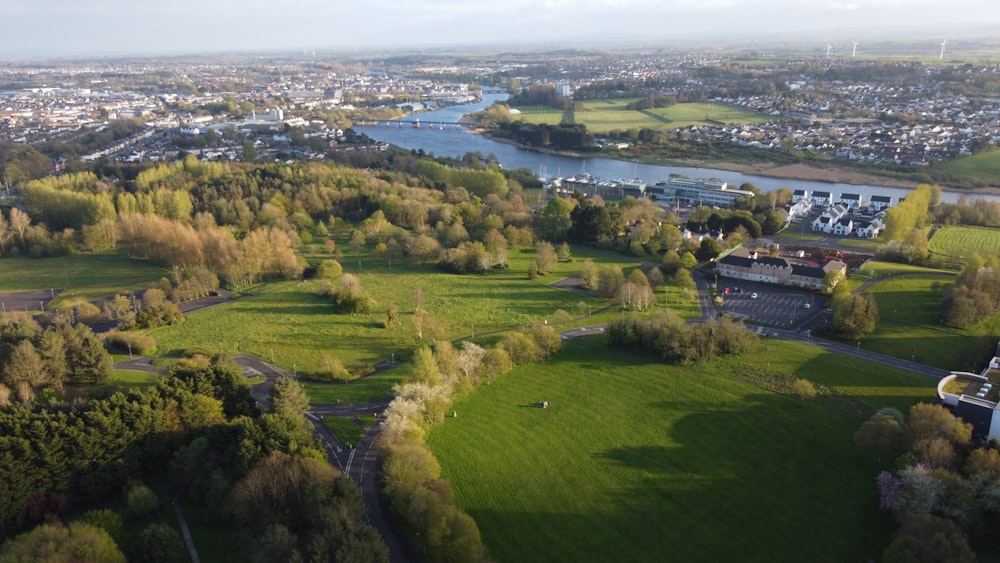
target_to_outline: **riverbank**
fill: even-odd
[[[754,162],[736,162],[724,160],[680,159],[659,158],[655,157],[635,158],[626,153],[612,152],[587,153],[541,148],[523,144],[512,140],[491,135],[489,131],[476,128],[473,132],[495,142],[543,154],[572,158],[601,158],[659,166],[693,168],[702,168],[708,170],[721,170],[794,182],[818,182],[832,184],[844,184],[862,186],[881,186],[909,190],[913,190],[920,181],[866,172],[853,167],[839,166],[834,163],[823,167],[800,163]],[[1000,187],[964,188],[939,184],[943,191],[959,194],[1000,196]]]

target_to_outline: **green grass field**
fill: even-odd
[[[62,307],[77,300],[95,301],[121,292],[143,288],[169,274],[163,267],[129,259],[118,254],[75,254],[55,258],[8,257],[0,259],[0,292],[57,289],[64,289],[47,305],[50,309]]]
[[[604,133],[614,130],[626,130],[636,128],[646,128],[658,130],[665,130],[694,125],[753,123],[764,121],[764,116],[745,110],[717,104],[703,103],[684,103],[665,108],[652,109],[645,112],[627,109],[627,105],[637,99],[596,100],[584,101],[582,110],[566,112],[543,106],[516,106],[521,113],[518,117],[532,123],[557,124],[565,120],[575,123],[585,124],[592,133]]]
[[[915,274],[900,278],[882,280],[867,290],[874,295],[879,305],[880,319],[875,333],[864,339],[861,346],[886,354],[950,370],[980,370],[987,353],[995,349],[996,337],[971,329],[954,329],[940,324],[940,306],[944,285],[954,280],[940,276],[928,276]]]
[[[704,125],[719,122],[727,124],[734,124],[757,123],[766,121],[766,116],[747,110],[719,104],[703,103],[683,103],[664,108],[654,108],[649,111],[670,121],[669,128],[682,127],[693,125]]]
[[[490,553],[498,562],[565,561],[790,561],[813,560],[836,561],[878,559],[894,526],[890,516],[877,510],[876,465],[858,454],[852,438],[861,420],[823,405],[769,392],[730,375],[747,361],[773,372],[793,373],[841,390],[875,407],[894,406],[905,409],[915,402],[934,399],[933,381],[789,342],[763,341],[755,353],[691,367],[666,366],[647,357],[606,347],[603,338],[572,341],[547,363],[522,367],[455,404],[458,416],[433,429],[428,437],[460,504],[477,522]],[[531,406],[545,399],[552,407],[545,410]]]
[[[929,243],[932,254],[948,258],[962,259],[974,252],[986,255],[1000,254],[1000,229],[995,229],[980,227],[946,225],[937,229]]]
[[[589,303],[595,310],[607,302],[552,288],[548,284],[579,272],[580,260],[559,263],[555,273],[530,281],[526,273],[535,251],[510,252],[511,269],[484,275],[456,275],[444,273],[431,266],[415,266],[397,260],[390,268],[387,261],[362,259],[361,265],[349,258],[344,259],[345,270],[358,276],[365,291],[377,301],[376,313],[364,315],[335,315],[328,301],[315,294],[319,284],[314,281],[277,283],[226,304],[190,314],[182,324],[147,331],[156,340],[161,354],[175,355],[186,349],[196,347],[233,353],[250,353],[306,375],[319,371],[324,353],[341,360],[348,369],[357,369],[406,354],[432,338],[426,334],[420,340],[410,319],[415,305],[415,288],[421,288],[424,302],[423,308],[442,320],[445,328],[440,338],[455,338],[501,329],[546,322],[560,309],[575,315],[580,302]],[[393,329],[381,328],[390,302],[398,305],[401,325]],[[628,269],[635,265],[595,256],[596,263],[616,263]]]
[[[109,396],[117,392],[125,392],[132,388],[141,388],[154,385],[160,376],[152,373],[142,371],[114,369],[103,384],[96,385],[84,384],[70,384],[65,387],[67,400],[72,400],[79,397],[89,397],[96,398]]]
[[[364,434],[365,429],[359,425],[354,417],[325,417],[322,422],[326,426],[335,434],[340,442],[347,445],[352,445],[356,444],[360,441]]]
[[[970,156],[944,162],[939,165],[940,170],[945,173],[965,177],[984,182],[994,184],[1000,180],[1000,149],[994,149]]]

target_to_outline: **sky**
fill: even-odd
[[[1000,26],[1000,3],[995,0],[352,0],[162,0],[0,0],[0,56],[102,56],[288,50],[344,51],[356,49],[491,45],[505,46],[620,41],[644,43],[788,38],[840,45],[861,37],[873,37],[888,29],[910,38],[926,36],[932,44],[960,25]]]

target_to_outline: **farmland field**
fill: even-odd
[[[960,258],[968,256],[972,252],[977,252],[986,255],[1000,254],[1000,229],[993,229],[981,227],[947,225],[939,228],[930,241],[930,249],[932,254],[951,258]]]
[[[861,420],[815,401],[803,401],[761,389],[733,375],[748,361],[770,372],[792,373],[840,390],[870,406],[908,408],[913,403],[934,398],[933,381],[794,343],[763,340],[753,355],[723,359],[692,367],[666,366],[647,357],[606,347],[601,337],[568,342],[564,350],[543,364],[521,367],[454,405],[460,415],[431,430],[428,440],[456,494],[457,501],[476,520],[492,557],[498,561],[709,561],[878,560],[894,526],[890,516],[877,510],[876,463],[860,456],[852,439]],[[543,399],[552,405],[548,410],[531,407]]]
[[[692,125],[707,125],[715,122],[728,123],[751,123],[765,121],[765,116],[741,109],[717,104],[699,103],[689,103],[677,104],[668,108],[659,108],[643,111],[627,109],[627,105],[636,99],[615,99],[613,100],[590,100],[583,103],[584,109],[576,111],[564,111],[542,106],[519,106],[515,109],[522,111],[520,118],[532,123],[557,124],[564,120],[586,125],[592,133],[604,133],[614,130],[625,130],[635,128],[647,128],[659,130],[665,130]]]

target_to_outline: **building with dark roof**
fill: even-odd
[[[826,277],[830,272],[839,272],[846,278],[847,265],[840,260],[831,260],[820,266],[796,263],[781,257],[760,256],[743,248],[738,248],[717,261],[719,275],[731,278],[818,290],[823,288]]]

